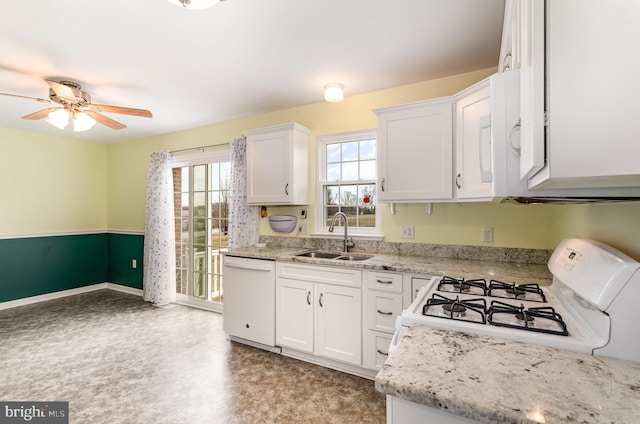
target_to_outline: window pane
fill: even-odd
[[[353,181],[358,180],[358,162],[347,162],[342,164],[342,176],[341,181]]]
[[[219,169],[220,167],[218,163],[212,163],[211,165],[210,163],[211,184],[209,189],[212,190],[216,190],[220,188],[220,174]]]
[[[348,186],[341,186],[340,191],[340,204],[343,205],[356,206],[358,202],[357,186],[353,185]],[[344,212],[344,207],[343,210]]]
[[[189,167],[182,167],[181,169],[180,167],[181,173],[181,191],[184,192],[189,192]]]
[[[358,142],[346,142],[342,144],[342,161],[350,161],[358,159]]]
[[[340,160],[340,153],[341,147],[340,143],[336,143],[334,144],[328,144],[326,147],[326,162],[328,163],[332,163],[339,162]]]
[[[366,185],[360,185],[358,188],[359,192],[358,194],[359,202],[361,202],[361,207],[373,206],[375,203],[375,184],[368,184]]]
[[[365,180],[376,180],[376,164],[375,160],[371,160],[367,161],[360,161],[360,178],[358,179]]]
[[[206,198],[206,194],[204,192],[200,192],[198,193],[194,193],[193,198],[194,206],[193,204],[194,212],[194,216],[199,217],[205,217]]]
[[[339,162],[334,164],[327,164],[326,177],[326,181],[336,181],[340,180],[340,166]]]
[[[204,191],[206,188],[206,165],[197,165],[193,167],[194,180],[193,191]]]
[[[326,186],[325,195],[325,205],[337,205],[339,201],[339,186]]]
[[[359,160],[369,160],[374,159],[375,161],[376,155],[375,144],[375,140],[361,140],[360,143],[360,155]]]
[[[355,207],[342,207],[342,212],[343,212],[347,215],[348,219],[348,225],[351,227],[356,227],[357,225],[357,207],[353,206]],[[336,225],[344,226],[344,222],[341,220],[339,225],[336,221]]]
[[[219,189],[224,190],[228,190],[230,189],[229,185],[230,181],[230,162],[222,162],[224,163],[220,163],[220,185]]]
[[[326,226],[330,226],[332,218],[335,214],[337,212],[341,209],[337,206],[327,206],[324,211],[325,223]],[[338,225],[343,225],[339,222],[335,223]]]

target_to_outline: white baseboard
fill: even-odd
[[[4,302],[0,302],[0,310],[10,309],[15,307],[27,305],[65,297],[94,291],[102,289],[108,289],[127,293],[142,296],[143,290],[121,285],[107,282],[66,290],[50,293]]]

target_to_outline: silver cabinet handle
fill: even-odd
[[[461,188],[460,181],[461,174],[459,173],[458,173],[455,179],[455,184],[458,189],[460,189]]]
[[[384,312],[378,309],[377,312],[378,314],[385,315],[393,315],[393,312]]]
[[[307,301],[308,305],[311,305],[310,297],[311,293],[309,290],[307,296]]]
[[[319,299],[319,303],[320,307],[323,307],[322,301],[323,293],[320,293]]]
[[[285,186],[285,194],[288,195],[289,195],[289,191],[288,190],[289,185],[288,182]]]
[[[384,280],[376,279],[376,282],[382,284],[391,284],[394,282],[391,280]]]
[[[377,349],[377,353],[381,354],[382,355],[387,356],[389,355],[388,352],[386,353],[382,351],[379,349]]]
[[[385,189],[384,185],[385,179],[386,178],[382,178],[381,181],[381,189],[384,193]]]

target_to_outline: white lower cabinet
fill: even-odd
[[[276,268],[276,345],[359,366],[362,366],[362,331],[361,270],[283,263],[278,262]]]
[[[365,305],[364,318],[367,327],[364,333],[364,343],[363,366],[368,369],[377,370],[381,368],[388,356],[388,351],[395,328],[395,321],[402,311],[403,303],[403,274],[380,271],[367,271],[365,275],[366,287],[364,298]]]

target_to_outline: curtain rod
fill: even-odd
[[[209,145],[197,147],[182,149],[171,151],[169,151],[169,154],[173,154],[181,152],[191,151],[198,150],[202,150],[204,153],[204,150],[208,148],[219,147],[230,146],[230,143],[223,143],[221,144]]]

